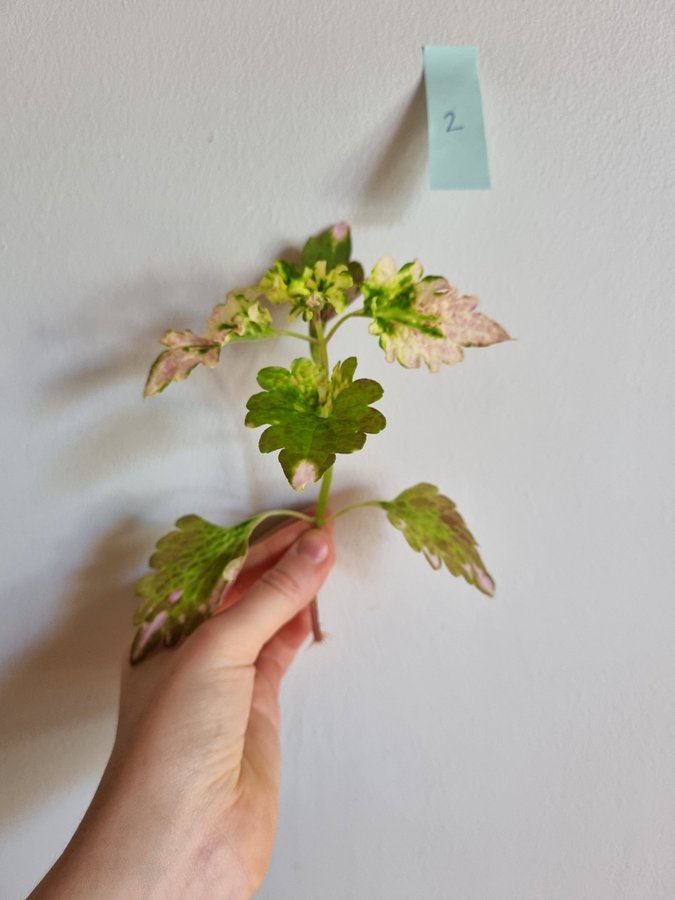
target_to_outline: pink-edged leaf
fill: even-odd
[[[480,556],[476,542],[452,500],[438,492],[436,486],[426,483],[420,483],[404,491],[390,502],[379,502],[391,523],[402,532],[409,545],[415,550],[422,553],[433,568],[438,569],[444,564],[453,575],[461,577],[489,596],[494,595],[495,585]]]
[[[279,367],[265,367],[258,374],[258,383],[264,390],[248,399],[245,424],[253,429],[268,424],[259,441],[259,450],[264,453],[280,450],[279,461],[290,485],[297,491],[303,490],[307,484],[316,481],[334,464],[337,453],[352,453],[364,447],[367,434],[378,434],[387,425],[384,416],[369,404],[380,399],[383,393],[381,386],[371,379],[353,379],[357,363],[355,356],[337,364],[330,377],[310,359],[300,358],[292,360],[290,370]]]
[[[417,368],[424,362],[432,372],[438,371],[442,365],[453,365],[461,362],[464,357],[463,347],[483,347],[509,340],[510,336],[502,326],[481,312],[477,312],[478,298],[474,296],[461,295],[457,288],[451,285],[443,278],[428,279],[424,279],[416,287],[414,310],[422,316],[432,317],[442,334],[438,337],[424,333],[418,329],[397,323],[388,332],[380,334],[380,343],[389,362],[397,361],[406,368]],[[370,326],[371,333],[378,333],[377,323]]]
[[[200,363],[212,369],[218,362],[221,344],[210,338],[199,336],[188,330],[180,331],[169,330],[163,335],[160,342],[171,349],[161,352],[152,365],[145,385],[144,396],[148,397],[160,393],[168,384],[185,380],[191,371]]]
[[[271,316],[268,310],[259,301],[265,297],[258,288],[254,286],[228,292],[225,302],[217,305],[208,320],[204,337],[223,343],[267,339],[275,336]]]
[[[329,270],[341,264],[348,264],[351,256],[351,234],[349,225],[345,222],[340,222],[322,231],[319,235],[310,237],[307,241],[302,251],[302,260],[303,266],[312,268],[320,260],[325,261]]]
[[[133,622],[137,629],[132,645],[130,661],[134,664],[139,662],[160,645],[173,646],[221,608],[228,585],[233,584],[247,556],[250,536],[263,517],[257,516],[231,527],[221,527],[194,515],[182,516],[176,523],[177,528],[161,537],[149,562],[153,571],[141,578],[136,587],[136,593],[142,600],[134,616]]]

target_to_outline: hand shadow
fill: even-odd
[[[0,755],[3,761],[4,798],[0,809],[0,830],[14,826],[18,817],[43,804],[52,794],[75,785],[85,776],[102,769],[112,744],[120,668],[131,638],[131,613],[136,603],[131,586],[156,536],[156,529],[128,517],[99,538],[92,549],[89,563],[75,575],[65,593],[64,614],[57,628],[20,657],[0,681]]]
[[[0,755],[3,771],[3,795],[0,804],[0,832],[13,829],[20,817],[44,805],[55,794],[80,784],[84,777],[101,774],[113,742],[121,667],[125,665],[132,635],[131,616],[138,602],[133,590],[134,582],[146,569],[146,561],[159,535],[157,527],[126,517],[96,541],[90,552],[90,562],[75,574],[71,584],[65,591],[64,613],[58,628],[21,656],[0,681]],[[362,487],[337,492],[332,501],[335,509],[364,497]],[[272,519],[255,536],[280,525],[281,519]],[[292,503],[292,508],[303,508],[306,503]]]
[[[101,491],[104,497],[128,494],[124,481],[156,459],[181,472],[173,456],[208,443],[215,435],[199,425],[217,419],[217,440],[241,439],[241,412],[249,380],[254,384],[256,353],[233,352],[228,358],[228,377],[204,378],[198,394],[202,404],[180,395],[165,402],[141,401],[142,387],[151,361],[162,348],[156,341],[168,327],[201,329],[215,304],[222,301],[229,285],[214,271],[169,280],[149,274],[132,283],[82,297],[72,318],[60,317],[43,336],[44,387],[34,413],[37,435],[48,433],[53,422],[69,416],[74,422],[66,447],[55,446],[50,467],[38,474],[53,505],[79,510],[74,518],[66,516],[66,526],[84,540],[84,558],[89,560],[65,587],[57,586],[63,605],[47,619],[53,630],[5,667],[0,682],[0,757],[2,761],[1,827],[14,825],[18,816],[44,804],[51,795],[73,786],[102,767],[112,743],[120,665],[131,636],[130,619],[137,602],[131,585],[142,573],[158,536],[173,525],[173,517],[160,529],[131,516],[137,507],[99,519]],[[194,499],[188,476],[166,484],[167,504],[180,506],[182,492]],[[234,505],[249,503],[255,474],[242,450],[244,485]],[[26,589],[26,603],[39,603],[39,591],[50,594],[42,575],[35,590]],[[174,436],[183,426],[190,429],[182,445]],[[202,500],[214,491],[205,485]]]
[[[63,615],[53,630],[6,667],[0,682],[0,756],[2,760],[3,796],[0,806],[0,828],[15,827],[17,818],[44,804],[53,794],[72,787],[103,768],[113,741],[120,667],[131,639],[131,614],[137,603],[131,586],[142,573],[157,538],[174,523],[169,519],[161,529],[127,514],[112,527],[98,533],[91,485],[103,486],[162,457],[179,473],[182,466],[173,464],[172,457],[217,439],[230,453],[234,446],[242,461],[244,485],[233,505],[246,505],[242,518],[271,504],[254,464],[258,457],[242,444],[244,402],[255,389],[255,371],[269,362],[272,341],[223,348],[227,358],[216,371],[204,372],[198,393],[200,404],[179,388],[166,404],[141,400],[142,387],[151,361],[162,348],[156,340],[168,327],[202,329],[213,306],[222,301],[228,289],[242,284],[241,280],[223,284],[218,273],[204,273],[198,277],[175,278],[170,281],[150,276],[81,304],[73,321],[59,321],[57,333],[45,335],[45,388],[36,415],[43,423],[71,415],[87,428],[75,427],[71,445],[54,455],[53,467],[44,476],[58,506],[60,494],[81,507],[95,538],[86,556],[89,560],[63,592]],[[172,504],[179,505],[184,491],[190,509],[194,504],[194,486],[174,480],[165,487]],[[221,414],[217,434],[202,427],[205,420],[215,420],[214,410]],[[184,443],[162,443],[164,435],[186,434]],[[206,483],[201,499],[213,506],[213,488]],[[228,452],[217,454],[227,476]],[[287,346],[278,355],[288,358]],[[252,273],[251,283],[263,273]],[[304,343],[297,355],[306,353]]]

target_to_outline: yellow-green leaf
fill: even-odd
[[[422,553],[433,568],[438,569],[443,563],[452,574],[461,577],[487,595],[492,596],[495,590],[495,585],[480,556],[477,544],[452,500],[438,492],[438,488],[428,483],[420,483],[402,492],[392,501],[380,503],[391,523],[402,532],[409,545],[415,550]]]
[[[222,602],[227,586],[233,583],[247,556],[250,536],[262,516],[257,516],[232,527],[217,526],[195,515],[181,517],[176,523],[177,529],[161,537],[149,562],[153,571],[140,579],[136,586],[136,595],[143,599],[134,616],[133,622],[137,627],[131,649],[131,663],[138,663],[159,645],[172,646],[189,634],[216,611]]]
[[[352,357],[336,365],[329,380],[312,360],[303,358],[292,360],[290,371],[280,367],[266,367],[258,373],[258,383],[264,390],[248,399],[246,425],[250,427],[269,425],[260,438],[259,449],[264,453],[280,449],[279,460],[289,482],[295,490],[303,490],[308,483],[317,481],[334,462],[337,453],[350,453],[363,448],[367,434],[379,433],[386,425],[385,417],[369,404],[381,398],[383,391],[378,383],[369,379],[353,379],[357,359]]]

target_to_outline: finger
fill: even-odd
[[[272,530],[264,534],[251,544],[246,562],[245,568],[254,567],[263,563],[271,556],[280,556],[295,542],[302,532],[312,527],[312,523],[296,519],[291,519],[282,522]]]
[[[262,648],[256,661],[256,669],[263,671],[268,681],[277,692],[282,679],[289,669],[301,646],[312,630],[310,609],[308,604],[278,631]]]
[[[314,523],[300,520],[289,518],[281,521],[277,526],[265,533],[251,545],[244,570],[269,561],[269,557],[278,557],[289,548],[302,532],[312,527]],[[309,507],[301,511],[310,516],[314,513],[314,507]],[[331,530],[331,525],[326,525],[327,530]]]
[[[311,614],[308,605],[273,636],[262,649],[256,663],[256,671],[244,747],[244,755],[251,763],[255,771],[266,773],[274,781],[278,778],[279,760],[279,729],[280,725],[279,692],[281,681],[304,640],[311,633]]]
[[[286,552],[276,565],[262,573],[259,579],[234,605],[204,624],[201,628],[210,630],[212,640],[218,644],[217,653],[223,663],[234,665],[248,665],[254,662],[264,644],[268,641],[314,597],[323,583],[334,561],[334,551],[330,534],[326,531],[311,529],[304,532]]]
[[[304,531],[310,530],[312,523],[294,520],[283,524],[272,533],[263,537],[260,541],[252,545],[245,564],[235,581],[227,587],[221,598],[218,610],[219,614],[236,603],[243,594],[248,591],[267,569],[275,565],[284,553]],[[329,523],[325,528],[329,533],[333,530]]]

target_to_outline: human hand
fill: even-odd
[[[279,694],[281,680],[311,628],[309,603],[325,580],[335,558],[329,531],[312,529],[303,521],[280,528],[252,546],[246,564],[229,594],[226,607],[173,650],[160,652],[137,667],[124,666],[117,733],[110,760],[90,807],[65,853],[29,898],[91,898],[235,900],[251,897],[261,884],[270,862],[277,822],[280,771]]]

